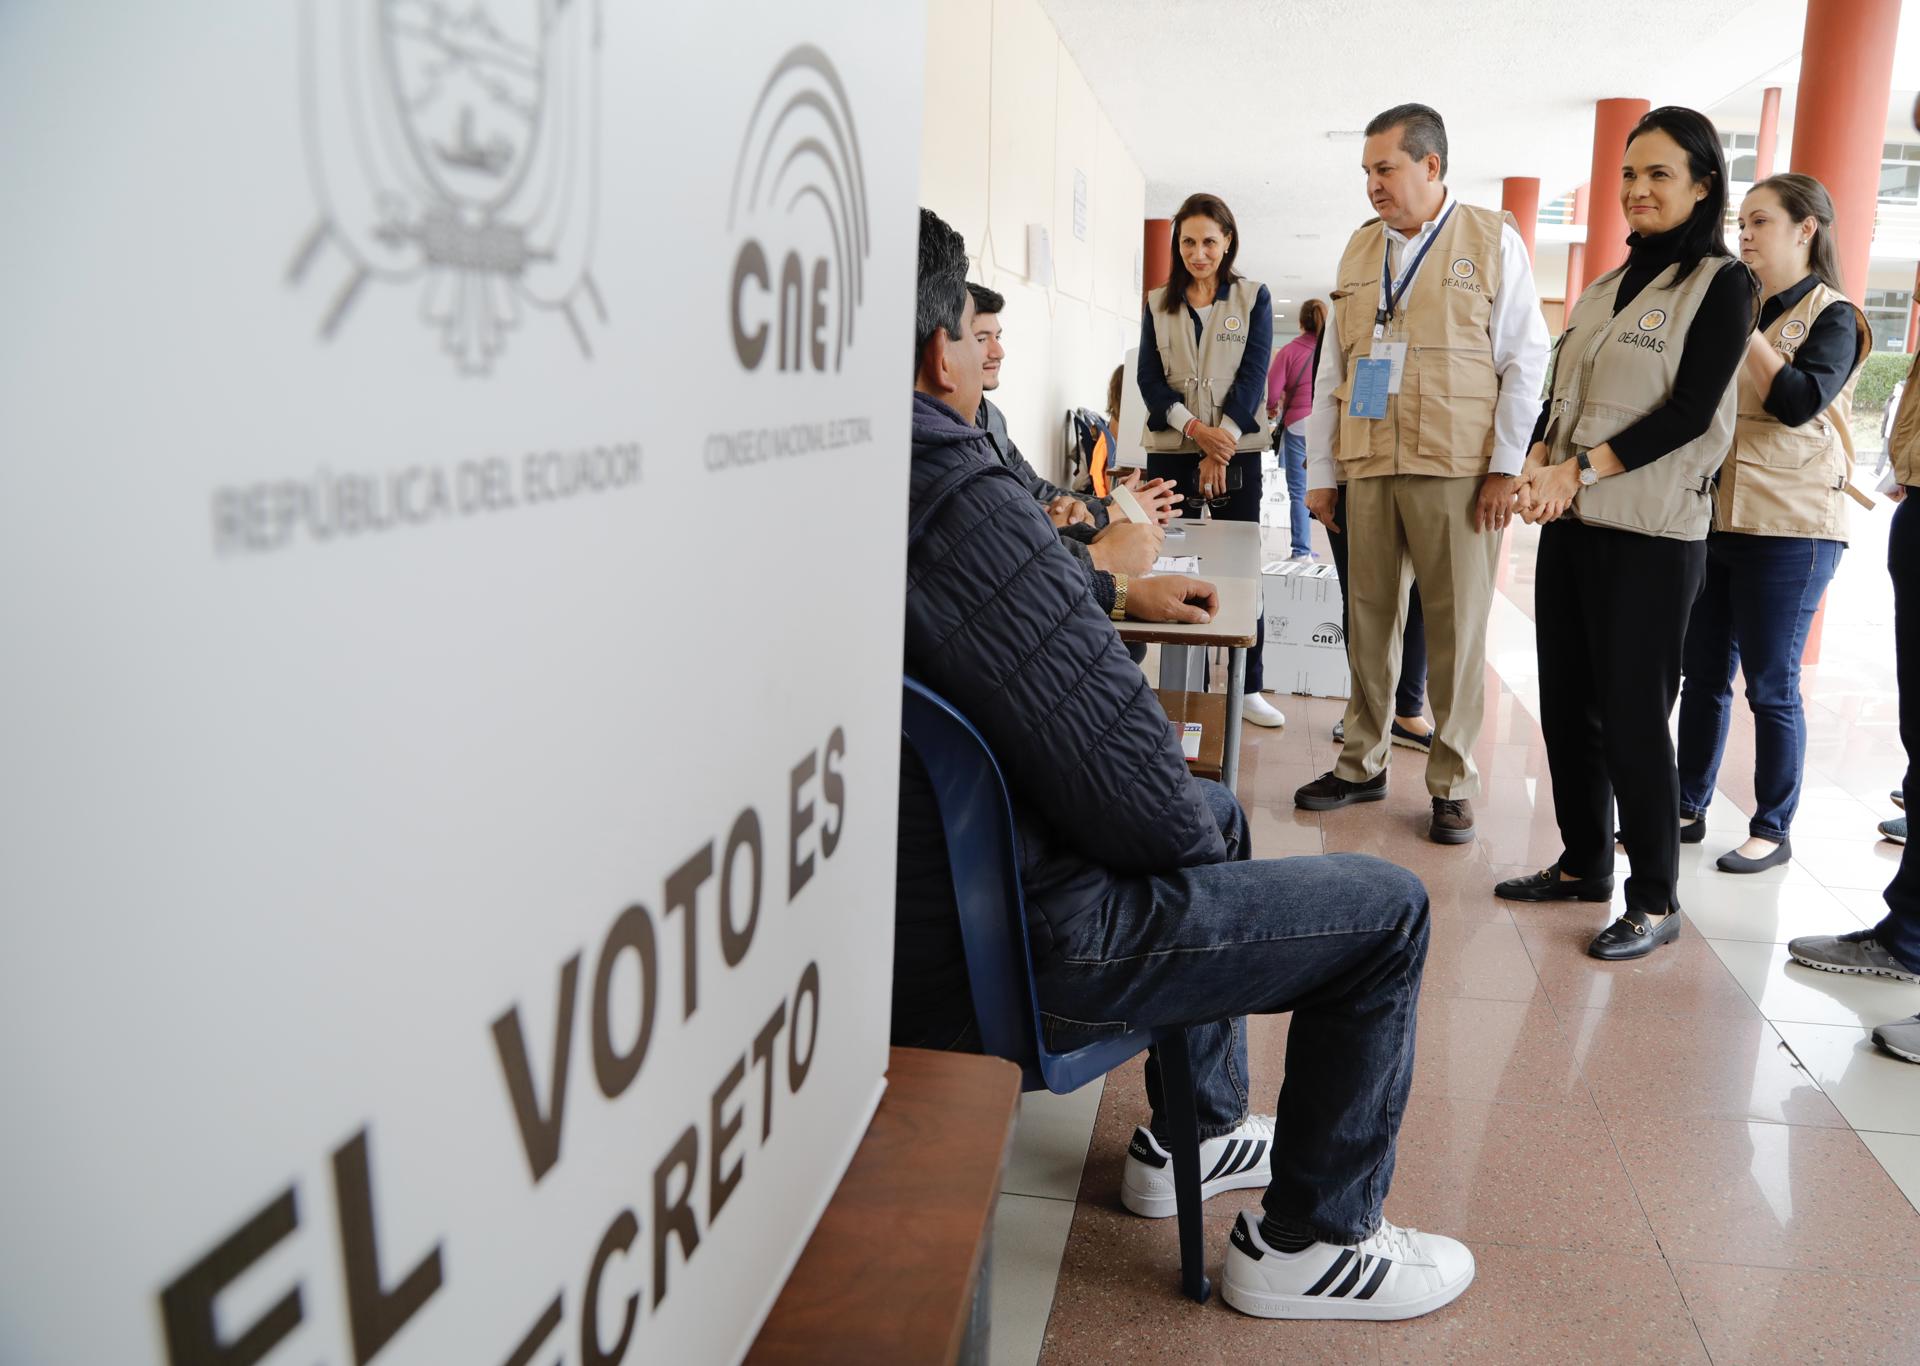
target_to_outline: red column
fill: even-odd
[[[1769,87],[1763,93],[1763,102],[1756,142],[1754,182],[1763,181],[1773,174],[1778,134],[1779,114],[1782,90],[1778,87]]]
[[[1616,98],[1597,101],[1595,108],[1595,126],[1589,186],[1588,229],[1584,259],[1584,284],[1625,263],[1627,226],[1620,200],[1621,167],[1627,135],[1651,107],[1647,100]]]
[[[1818,178],[1831,193],[1836,211],[1836,244],[1846,291],[1858,300],[1866,289],[1900,0],[1808,0],[1791,162],[1793,169]]]
[[[1502,209],[1513,215],[1530,260],[1535,256],[1535,240],[1539,209],[1540,182],[1537,178],[1523,177],[1506,177],[1503,182]]]
[[[1585,287],[1585,246],[1583,242],[1569,243],[1568,253],[1564,316],[1570,315],[1574,303]],[[1588,225],[1589,186],[1583,184],[1574,191],[1573,218],[1575,225]]]
[[[1169,280],[1171,268],[1171,245],[1172,221],[1165,218],[1144,219],[1142,260],[1143,264],[1142,283],[1143,293],[1165,285]]]

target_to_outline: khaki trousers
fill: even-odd
[[[1427,768],[1427,785],[1432,796],[1453,799],[1479,796],[1479,777],[1472,756],[1483,721],[1486,626],[1502,534],[1475,530],[1473,514],[1483,477],[1391,475],[1350,480],[1346,490],[1350,580],[1341,586],[1347,597],[1351,695],[1345,715],[1345,742],[1333,772],[1345,781],[1360,782],[1379,774],[1387,764],[1409,584],[1418,579],[1429,644],[1428,688],[1436,729]]]

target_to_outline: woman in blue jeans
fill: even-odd
[[[1700,843],[1730,723],[1732,675],[1740,667],[1756,726],[1755,806],[1747,841],[1717,860],[1721,871],[1752,874],[1790,859],[1790,828],[1801,794],[1806,738],[1799,665],[1813,618],[1845,546],[1847,486],[1853,469],[1849,422],[1853,390],[1871,342],[1865,316],[1840,292],[1830,195],[1816,179],[1792,172],[1761,181],[1746,195],[1739,220],[1741,255],[1760,280],[1764,302],[1738,376],[1739,402],[1734,445],[1720,471],[1703,585],[1685,637],[1678,750],[1683,843]]]

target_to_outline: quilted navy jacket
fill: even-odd
[[[936,400],[914,393],[904,669],[950,701],[981,731],[999,762],[1012,794],[1032,947],[1041,964],[1089,917],[1099,915],[1115,878],[1225,860],[1225,846],[1156,697],[1088,590],[1085,572],[1064,549],[1041,507],[998,459],[985,433]],[[954,1043],[970,1017],[946,851],[931,790],[916,756],[903,745],[896,919],[895,1042],[939,1047]]]

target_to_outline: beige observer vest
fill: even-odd
[[[1555,351],[1551,382],[1551,411],[1544,441],[1555,465],[1602,444],[1666,402],[1671,395],[1689,327],[1719,269],[1747,269],[1737,260],[1709,256],[1677,283],[1678,262],[1665,268],[1617,315],[1613,304],[1623,266],[1593,281],[1578,299]],[[1574,514],[1588,524],[1684,541],[1705,539],[1711,517],[1710,481],[1731,446],[1736,416],[1736,388],[1730,380],[1705,434],[1654,461],[1580,489],[1573,503]]]
[[[1920,484],[1920,366],[1908,378],[1888,441],[1895,482],[1905,488]]]
[[[1845,540],[1848,532],[1845,489],[1852,473],[1853,453],[1849,429],[1854,389],[1870,345],[1870,331],[1863,313],[1836,291],[1819,282],[1773,322],[1763,335],[1790,364],[1819,315],[1833,302],[1848,303],[1855,316],[1859,347],[1855,368],[1831,406],[1800,427],[1787,427],[1764,409],[1764,398],[1749,378],[1744,361],[1738,373],[1734,448],[1720,468],[1714,523],[1716,530],[1755,534]]]
[[[1203,318],[1202,339],[1197,351],[1190,318],[1184,306],[1172,314],[1164,311],[1165,285],[1147,295],[1147,305],[1153,322],[1157,349],[1167,381],[1197,419],[1209,426],[1221,425],[1223,404],[1233,386],[1247,351],[1246,344],[1254,306],[1262,287],[1260,282],[1241,278],[1230,285],[1226,297],[1217,301]],[[1271,363],[1271,357],[1262,357],[1262,387],[1255,405],[1256,424],[1253,430],[1242,432],[1237,451],[1265,450],[1271,443],[1271,426],[1265,412],[1264,367]],[[1149,428],[1142,432],[1142,447],[1149,452],[1198,452],[1198,446],[1178,430],[1155,431]]]
[[[1356,361],[1371,353],[1375,311],[1379,307],[1385,224],[1371,219],[1352,236],[1340,263],[1337,289],[1332,294],[1332,333],[1347,358],[1345,377],[1334,392],[1340,415],[1336,452],[1338,481],[1399,474],[1447,477],[1485,476],[1492,451],[1499,382],[1493,361],[1490,331],[1493,303],[1500,289],[1502,228],[1511,215],[1456,202],[1389,326],[1389,339],[1408,343],[1401,393],[1389,397],[1384,419],[1348,417]]]

